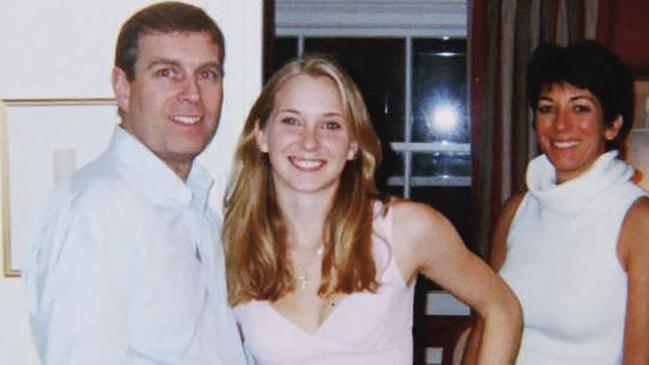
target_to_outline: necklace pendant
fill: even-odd
[[[298,275],[297,280],[299,283],[300,290],[301,289],[305,289],[309,281],[307,276],[305,275],[307,274],[300,274],[302,275]]]
[[[336,300],[333,295],[329,295],[326,297],[326,301],[328,305],[328,306],[332,308],[336,306]]]

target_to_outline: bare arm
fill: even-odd
[[[410,202],[400,202],[395,204],[394,233],[399,242],[395,244],[395,255],[405,277],[414,278],[418,272],[423,274],[473,308],[484,319],[484,333],[477,359],[479,364],[513,364],[519,346],[522,322],[520,306],[514,295],[501,279],[483,261],[468,250],[450,222],[438,212],[426,205]]]
[[[514,216],[523,199],[524,194],[520,194],[513,197],[506,203],[497,220],[493,235],[491,242],[491,246],[489,263],[492,269],[497,272],[502,266],[506,258],[507,249],[507,245],[506,241],[510,226]],[[464,356],[463,364],[467,365],[476,363],[478,354],[480,349],[480,344],[483,337],[484,325],[479,315],[475,319],[471,335],[468,341],[467,349]]]
[[[626,216],[621,231],[619,245],[620,257],[628,276],[628,291],[624,337],[624,365],[649,364],[649,347],[646,340],[649,336],[649,198],[643,197],[634,203]]]

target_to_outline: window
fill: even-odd
[[[461,13],[465,22],[466,7],[464,2],[423,1],[416,8],[411,1],[409,9],[389,1],[347,3],[331,1],[300,2],[278,0],[276,4],[276,33],[268,69],[272,73],[289,60],[303,53],[317,52],[333,55],[346,69],[361,89],[377,132],[382,141],[384,160],[377,173],[377,182],[382,192],[428,203],[444,213],[452,222],[470,247],[470,223],[469,219],[471,174],[470,137],[467,104],[465,23],[457,21],[455,28],[448,24],[452,14]],[[399,24],[394,15],[400,12],[402,16]],[[413,22],[407,19],[421,19]]]

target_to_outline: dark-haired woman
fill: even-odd
[[[649,364],[649,210],[649,199],[644,191],[631,181],[635,169],[618,158],[632,121],[630,117],[633,97],[631,75],[614,54],[591,40],[572,44],[564,48],[552,45],[541,45],[534,53],[528,68],[528,93],[530,104],[535,112],[535,127],[539,146],[544,154],[529,162],[526,179],[528,192],[514,197],[507,203],[496,225],[492,246],[491,264],[514,290],[523,305],[524,329],[517,365],[563,364],[581,365]]]

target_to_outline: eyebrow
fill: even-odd
[[[326,117],[333,117],[331,116],[343,117],[343,114],[336,112],[328,112],[323,115]]]
[[[578,100],[583,99],[587,100],[591,102],[596,102],[596,99],[593,97],[586,95],[578,95],[573,97],[572,98],[571,96],[570,101],[574,101]],[[539,101],[543,101],[541,100],[548,101],[554,101],[554,99],[547,96],[540,96],[539,99]]]
[[[153,61],[148,65],[147,69],[150,70],[156,67],[163,66],[172,66],[179,67],[181,66],[180,62],[170,59],[160,58]],[[224,71],[222,65],[218,62],[207,62],[200,65],[196,68],[199,70],[208,68],[209,69],[214,69],[218,71],[220,75],[224,75]]]
[[[180,64],[179,62],[169,59],[160,58],[153,61],[148,65],[147,69],[149,70],[159,66],[179,66]]]
[[[285,108],[287,109],[281,109],[276,112],[279,113],[287,113],[302,114],[297,110],[289,108]],[[343,117],[343,114],[336,112],[327,112],[323,114],[323,116],[328,117],[336,116],[339,117]]]
[[[587,100],[591,102],[596,102],[596,99],[593,97],[586,95],[578,95],[574,97],[573,97],[569,100],[574,101],[578,100],[583,99]]]

